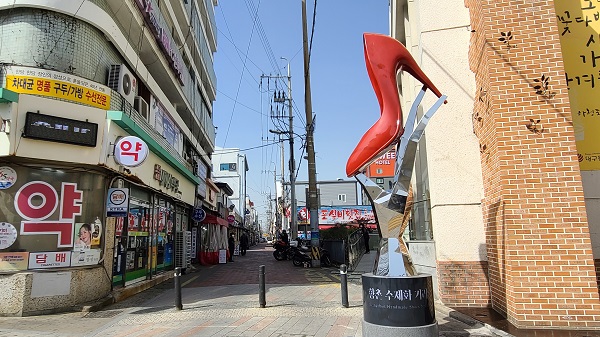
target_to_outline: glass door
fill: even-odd
[[[126,261],[125,266],[125,285],[145,280],[150,270],[149,262],[150,232],[150,222],[151,218],[149,202],[133,199],[131,199],[127,221]]]

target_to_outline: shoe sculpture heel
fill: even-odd
[[[354,176],[362,172],[371,161],[386,152],[393,145],[397,143],[404,130],[402,126],[402,112],[398,92],[396,73],[400,70],[406,71],[422,83],[424,87],[430,90],[438,97],[442,96],[441,92],[436,88],[421,69],[405,47],[398,41],[388,36],[379,34],[365,33],[363,36],[364,52],[367,71],[380,105],[381,117],[363,136],[349,158],[346,168],[347,177]]]

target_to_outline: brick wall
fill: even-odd
[[[485,194],[482,202],[486,236],[489,282],[492,306],[498,311],[505,314],[510,322],[519,327],[600,328],[600,304],[598,294],[596,270],[593,257],[575,143],[553,1],[535,2],[500,0],[465,0],[465,5],[469,8],[473,30],[469,55],[469,62],[477,81],[473,118],[474,131],[480,141],[481,159]],[[550,88],[554,95],[539,96],[533,87],[542,75],[550,77]],[[475,304],[477,299],[474,293],[469,295],[474,298],[460,300]],[[541,120],[536,130],[530,123],[530,119]],[[498,40],[512,36],[508,43]],[[446,282],[440,277],[440,283]]]
[[[485,261],[438,261],[437,265],[440,299],[447,305],[453,307],[486,307],[491,306],[488,278],[488,263]]]

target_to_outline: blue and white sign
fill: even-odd
[[[193,217],[192,215],[193,220],[199,222],[204,220],[206,216],[206,212],[200,207],[195,207],[193,213]]]
[[[13,186],[16,182],[17,178],[17,174],[15,170],[10,167],[4,166],[0,168],[0,189],[7,189]]]
[[[106,213],[107,211],[107,217],[127,217],[129,198],[129,189],[125,188],[110,188],[108,191]]]

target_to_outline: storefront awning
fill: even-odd
[[[220,225],[225,227],[229,227],[228,221],[224,219],[213,215],[207,214],[205,218],[201,223],[204,224],[215,224]]]

